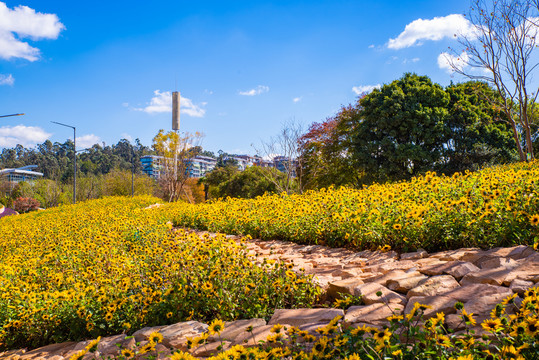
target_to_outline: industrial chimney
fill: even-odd
[[[172,93],[172,129],[176,131],[180,129],[180,93],[176,91]]]

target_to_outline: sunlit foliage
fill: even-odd
[[[388,184],[377,184],[358,190],[347,188],[331,188],[308,192],[302,195],[277,194],[263,196],[252,200],[232,199],[193,206],[181,204],[170,204],[162,209],[172,215],[176,224],[219,232],[247,234],[257,238],[290,240],[299,243],[325,244],[331,246],[343,246],[359,249],[375,249],[386,244],[397,250],[410,251],[421,247],[431,251],[473,246],[486,247],[526,244],[533,245],[539,229],[533,221],[539,215],[539,162],[534,162],[486,168],[477,172],[456,173],[452,176],[439,176],[431,172],[407,182]]]

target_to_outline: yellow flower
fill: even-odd
[[[531,216],[530,219],[530,224],[534,226],[535,226],[539,225],[539,215],[536,214],[536,215]]]
[[[80,351],[79,351],[70,357],[70,360],[79,360],[83,358],[87,353],[87,351],[86,350],[82,350]]]
[[[205,291],[208,291],[212,289],[213,287],[213,286],[210,282],[206,282],[202,284],[201,289]]]
[[[198,358],[196,358],[190,354],[182,351],[179,351],[174,353],[170,356],[170,360],[195,360]]]
[[[149,341],[155,344],[159,343],[163,341],[163,335],[160,333],[156,331],[154,332],[152,332],[148,337],[148,341]]]
[[[98,337],[97,339],[90,341],[90,342],[85,348],[87,352],[95,352],[97,349],[99,343],[101,339],[101,337]]]
[[[209,326],[208,331],[211,335],[215,334],[219,334],[224,330],[225,326],[224,322],[221,320],[216,320],[218,319],[214,320],[213,320],[211,324]]]
[[[273,333],[280,333],[283,328],[283,326],[279,324],[276,324],[269,330]]]
[[[461,316],[464,322],[472,326],[474,326],[476,325],[476,321],[473,316],[473,313],[468,314],[465,309],[464,307],[461,311]]]
[[[484,320],[481,325],[483,329],[489,332],[495,333],[501,330],[502,329],[502,325],[500,319],[496,318],[494,318],[489,319]]]
[[[135,355],[135,354],[132,350],[128,349],[122,349],[120,353],[121,355],[127,359],[133,358]]]

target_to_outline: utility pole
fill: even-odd
[[[63,126],[68,127],[73,129],[74,133],[74,139],[73,137],[74,143],[74,174],[73,193],[73,204],[77,203],[76,202],[76,178],[77,172],[76,149],[76,127],[69,125],[53,121],[50,122]]]

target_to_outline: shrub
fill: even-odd
[[[13,203],[13,209],[18,212],[22,214],[22,213],[26,213],[32,211],[38,210],[40,206],[40,203],[36,200],[32,198],[26,197],[18,197]]]

